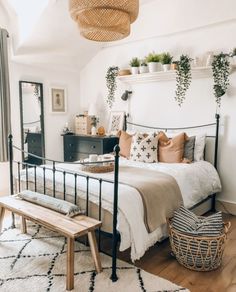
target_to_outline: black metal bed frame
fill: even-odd
[[[9,134],[9,154],[10,176],[10,191],[12,196],[14,193],[14,168],[13,164],[17,165],[18,190],[21,191],[21,176],[20,178],[21,169],[25,168],[26,178],[26,189],[29,189],[29,179],[28,174],[29,168],[34,169],[34,190],[37,191],[37,168],[43,169],[43,193],[46,194],[46,176],[45,174],[46,170],[52,171],[53,181],[52,186],[53,197],[56,197],[56,172],[63,174],[63,199],[66,200],[66,175],[74,175],[74,203],[77,204],[78,178],[81,177],[86,178],[86,215],[89,216],[89,184],[90,180],[95,180],[99,182],[99,190],[98,219],[101,220],[102,214],[102,186],[103,182],[109,183],[113,184],[113,213],[112,236],[112,273],[110,278],[114,282],[118,280],[117,273],[117,250],[119,238],[119,234],[117,230],[118,201],[119,171],[119,156],[120,148],[117,144],[114,149],[114,167],[114,180],[103,179],[90,175],[69,171],[62,170],[56,168],[56,163],[64,163],[64,162],[48,159],[27,152],[13,145],[13,136]],[[169,128],[151,127],[133,123],[128,121],[128,117],[126,114],[125,117],[124,130],[127,130],[128,125],[157,130],[183,130],[213,126],[216,126],[216,136],[207,136],[215,139],[214,165],[217,169],[217,159],[219,135],[219,122],[220,116],[216,113],[216,122],[214,123],[197,126],[178,128]],[[15,161],[13,155],[14,149],[23,153],[29,154],[36,158],[42,159],[42,161],[52,163],[52,167],[47,167],[47,165],[38,166],[22,161]],[[98,230],[98,245],[100,251],[105,252],[101,250],[101,229]],[[215,211],[215,198],[216,194],[212,194],[212,210]],[[65,162],[71,164],[89,164],[89,162]],[[209,197],[193,206],[192,209],[205,202]],[[12,227],[15,228],[15,221],[14,214],[12,214]],[[111,162],[112,161],[100,161],[96,164]]]

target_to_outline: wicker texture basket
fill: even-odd
[[[95,165],[97,164],[91,165],[83,165],[81,168],[82,171],[94,173],[105,173],[114,171],[114,164],[112,163],[113,164],[101,165]]]
[[[69,9],[72,19],[78,23],[80,29],[81,35],[88,39],[96,41],[113,41],[121,39],[129,35],[130,33],[130,26],[137,18],[139,10],[139,0],[93,0],[89,1],[85,0],[69,0]]]
[[[168,220],[168,225],[170,242],[172,251],[178,262],[182,265],[189,269],[197,271],[209,271],[217,269],[221,265],[223,253],[228,232],[230,228],[231,224],[230,222],[224,223],[224,229],[223,233],[219,236],[215,237],[199,237],[186,235],[177,231],[173,228],[171,224],[171,220]]]

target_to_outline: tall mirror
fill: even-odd
[[[43,160],[35,157],[29,154],[38,155],[36,156],[45,157],[44,121],[43,102],[43,84],[41,83],[26,81],[19,81],[20,101],[21,125],[21,145],[22,149],[27,153],[22,153],[22,161],[32,164],[39,165],[43,163]]]

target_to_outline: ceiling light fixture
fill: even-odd
[[[69,8],[71,16],[74,21],[78,23],[80,30],[81,35],[87,39],[100,42],[105,42],[114,41],[122,39],[126,37],[130,34],[130,27],[133,22],[137,19],[139,10],[139,0],[73,0],[69,0]]]

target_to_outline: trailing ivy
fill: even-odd
[[[106,76],[106,84],[108,89],[107,102],[110,108],[112,108],[113,104],[115,100],[115,92],[117,88],[116,77],[118,76],[119,68],[120,67],[114,66],[108,68]]]
[[[230,68],[229,55],[222,52],[219,54],[214,56],[212,64],[212,68],[213,74],[214,84],[213,88],[214,94],[218,107],[222,106],[221,105],[221,98],[226,92],[229,85],[229,78]]]
[[[193,60],[187,55],[181,55],[180,59],[177,63],[176,76],[176,83],[175,99],[180,107],[183,103],[185,99],[186,92],[188,89],[191,83],[192,76],[191,73],[191,66],[190,62]]]

